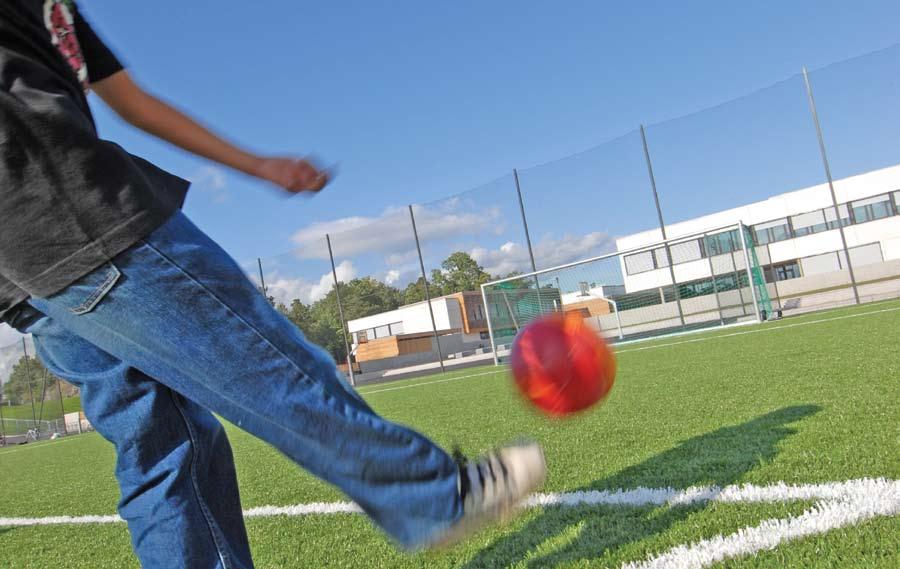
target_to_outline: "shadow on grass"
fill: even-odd
[[[679,521],[704,508],[704,504],[675,508],[661,507],[623,508],[601,507],[547,508],[536,518],[514,533],[503,537],[479,552],[464,567],[471,569],[486,567],[505,567],[518,563],[531,567],[551,567],[560,563],[572,563],[597,557],[608,551],[619,549],[665,531]],[[736,426],[725,427],[688,440],[639,464],[577,490],[629,489],[639,487],[670,487],[678,489],[706,485],[724,486],[737,483],[744,474],[773,459],[777,455],[779,442],[796,431],[787,426],[821,411],[819,406],[806,405],[782,408]]]

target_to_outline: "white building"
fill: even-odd
[[[782,305],[785,299],[818,296],[830,302],[837,302],[852,294],[837,221],[828,184],[823,184],[775,196],[765,200],[666,226],[667,236],[670,240],[699,235],[670,246],[676,283],[690,296],[692,285],[709,290],[712,274],[721,275],[744,268],[738,232],[702,233],[741,222],[750,227],[755,240],[757,256],[764,270],[770,296]],[[852,264],[861,296],[874,298],[900,291],[900,165],[834,181],[834,187]],[[619,257],[626,294],[672,286],[672,280],[664,249],[651,247],[662,240],[659,228],[616,239],[617,249],[622,252],[648,248]]]

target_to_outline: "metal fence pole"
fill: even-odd
[[[513,173],[517,194],[523,226],[527,244],[530,260],[532,272],[537,272],[534,254],[527,221],[522,193],[517,169],[513,168]],[[539,277],[535,273],[534,278],[537,294],[539,314],[543,314],[543,305],[540,287]]]
[[[686,325],[681,302],[680,292],[674,271],[674,265],[667,239],[665,225],[662,213],[650,155],[645,133],[644,126],[640,124],[640,131],[651,187],[658,216],[659,224],[663,241],[678,310],[679,319],[682,327]],[[655,255],[654,251],[650,251],[651,255]],[[664,294],[663,296],[663,302],[665,302]]]
[[[484,284],[481,285],[482,297],[485,309],[485,315],[487,320],[489,336],[491,345],[494,363],[495,367],[499,365],[499,358],[497,352],[497,345],[495,340],[493,326],[491,318],[486,289]]]
[[[25,363],[26,374],[28,379],[29,391],[31,403],[33,422],[34,427],[37,428],[37,423],[36,412],[34,403],[33,382],[30,367],[26,341],[23,336],[22,341]]]
[[[442,352],[433,311],[424,263],[413,210],[413,206],[409,205],[408,207],[414,236],[422,275],[425,295],[429,310],[435,342],[438,353],[441,372],[445,372]]]
[[[771,253],[770,244],[767,242],[766,247],[767,254],[769,261],[769,267],[772,278],[773,286],[775,294],[776,301],[778,302],[778,309],[782,311],[782,304],[778,287],[778,282],[777,277],[775,271]],[[763,278],[764,283],[766,278]]]
[[[258,262],[259,272],[261,287],[263,293],[267,300],[268,300],[267,288],[265,283],[262,265],[261,262],[261,258],[257,258]]]
[[[5,439],[5,421],[3,417],[3,413],[2,409],[3,405],[3,398],[4,392],[2,383],[0,383],[0,440]]]
[[[330,235],[326,234],[326,239],[331,265],[335,290],[343,338],[345,345],[346,355],[346,359],[348,367],[349,378],[351,385],[355,387],[355,377],[353,368],[349,341],[347,331],[347,324],[344,315],[339,290],[339,286],[334,258],[330,239]]]
[[[724,325],[724,318],[721,305],[721,300],[720,300],[717,288],[717,280],[711,254],[710,256],[707,249],[707,257],[711,274],[713,289],[720,321],[720,325]],[[705,244],[707,241],[708,235],[704,233],[703,238]]]
[[[810,109],[817,135],[822,160],[831,196],[836,218],[845,255],[855,301],[856,305],[861,303],[854,271],[850,257],[848,246],[835,192],[822,131],[813,94],[806,67],[804,65],[802,72],[808,97]]]
[[[743,222],[739,222],[739,228],[745,263],[746,270],[754,308],[754,314],[756,315],[757,321],[762,322],[762,316],[753,279],[752,269],[745,232],[745,226]]]
[[[62,393],[61,386],[62,381],[58,378],[56,380],[58,391],[60,406],[61,416],[64,434],[68,434],[65,419],[65,410],[63,402],[63,397]]]

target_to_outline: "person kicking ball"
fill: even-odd
[[[453,543],[485,523],[510,515],[516,504],[543,482],[546,468],[541,448],[532,442],[503,447],[475,461],[455,460],[423,435],[381,418],[347,385],[331,357],[271,306],[236,263],[180,211],[189,183],[98,137],[85,92],[89,88],[126,121],[183,149],[273,183],[290,193],[318,192],[328,184],[328,175],[308,161],[281,157],[259,157],[235,147],[141,89],[89,26],[72,0],[6,0],[0,8],[0,317],[24,334],[32,334],[39,358],[51,372],[80,387],[85,415],[117,451],[116,474],[122,495],[117,511],[127,522],[136,554],[144,568],[244,568],[252,566],[230,446],[214,412],[279,449],[300,466],[341,489],[402,548],[416,549]]]

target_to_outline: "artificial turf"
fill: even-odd
[[[900,364],[896,336],[900,323],[900,301],[830,311],[772,322],[625,345],[618,348],[619,373],[614,390],[603,406],[569,420],[547,420],[526,406],[514,390],[505,369],[479,368],[359,389],[374,408],[386,417],[413,426],[445,446],[458,445],[470,455],[525,433],[544,444],[551,473],[545,491],[710,485],[832,482],[864,477],[900,478]],[[797,515],[811,506],[807,502],[764,504],[697,504],[687,507],[591,507],[531,509],[508,526],[487,529],[455,549],[411,555],[400,553],[362,516],[349,514],[248,520],[250,539],[258,567],[606,567],[643,559],[682,544],[733,532],[766,519]],[[0,451],[0,516],[113,514],[118,494],[112,474],[114,460],[112,448],[95,433]],[[0,567],[136,567],[124,525],[103,525],[0,528]],[[900,567],[900,521],[886,517],[784,544],[772,550],[723,562],[726,567]],[[305,474],[271,448],[229,425],[244,507],[344,500],[339,492]]]

